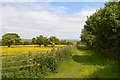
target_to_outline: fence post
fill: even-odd
[[[31,52],[29,52],[29,72],[30,70],[31,71],[31,59],[32,61],[31,56]],[[31,72],[30,73],[30,77],[31,76]]]

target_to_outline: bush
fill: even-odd
[[[68,60],[72,58],[72,47],[68,46],[70,47],[65,47],[55,51],[52,51],[47,54],[43,54],[37,55],[34,57],[33,64],[35,64],[34,69],[35,70],[36,70],[40,73],[44,75],[47,74],[49,73],[47,72],[56,72],[54,73],[58,72],[58,68],[59,66],[58,65],[62,62],[66,60]]]
[[[47,54],[43,54],[39,56],[36,56],[36,59],[35,57],[33,62],[37,65],[35,65],[37,69],[37,71],[38,69],[41,74],[46,74],[48,72],[56,72],[57,70],[57,62],[53,56],[45,55]]]

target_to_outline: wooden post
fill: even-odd
[[[29,71],[31,71],[31,59],[32,61],[31,56],[31,52],[29,52]],[[30,74],[31,76],[31,73]]]

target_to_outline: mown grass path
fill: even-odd
[[[118,78],[118,65],[117,61],[110,59],[104,58],[100,55],[93,51],[89,49],[81,49],[77,50],[77,49],[73,51],[73,55],[71,60],[64,62],[61,64],[59,69],[58,73],[51,73],[47,76],[45,77],[50,78]]]

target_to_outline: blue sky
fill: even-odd
[[[104,3],[106,2],[49,2],[51,3],[43,2],[24,2],[26,3],[21,2],[17,3],[19,2],[10,2],[12,3],[9,2],[7,3],[2,3],[2,6],[9,6],[7,5],[12,6],[18,8],[23,8],[28,7],[32,9],[31,4],[36,5],[36,4],[39,5],[46,3],[51,5],[59,7],[60,6],[64,6],[64,7],[69,9],[65,11],[68,13],[66,14],[73,14],[78,12],[84,9],[87,9],[91,7],[94,7],[99,9],[100,7],[104,7]]]
[[[22,37],[20,38],[28,39],[32,38],[41,34],[46,36],[48,37],[52,36],[56,36],[60,39],[79,39],[79,38],[81,31],[82,30],[86,20],[87,19],[86,16],[90,16],[92,14],[98,9],[101,7],[104,7],[104,3],[106,2],[9,2],[5,3],[6,2],[2,3],[2,7],[0,7],[1,10],[0,15],[2,15],[2,20],[1,18],[2,24],[2,32],[1,36],[6,33],[9,32],[13,32],[17,33]]]
[[[104,6],[104,2],[53,2],[55,3],[51,3],[51,5],[59,6],[63,6],[67,8],[69,8],[69,10],[67,10],[68,15],[69,14],[76,13],[82,10],[87,9],[91,7],[99,8]]]

